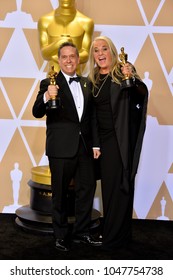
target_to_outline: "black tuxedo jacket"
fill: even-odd
[[[59,87],[58,94],[58,109],[49,109],[48,103],[44,103],[43,98],[44,93],[45,93],[50,82],[49,78],[42,80],[40,84],[40,89],[37,96],[36,100],[33,106],[33,116],[37,118],[41,118],[45,115],[47,116],[46,121],[47,128],[46,133],[46,155],[50,157],[64,158],[73,157],[77,153],[79,142],[80,137],[81,137],[88,153],[92,153],[92,147],[99,147],[99,141],[96,122],[96,118],[93,104],[92,99],[92,95],[90,86],[87,78],[81,76],[80,82],[84,98],[84,107],[82,117],[80,121],[79,120],[78,115],[73,98],[71,91],[65,78],[60,70],[56,78],[56,83]]]

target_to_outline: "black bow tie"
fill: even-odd
[[[78,82],[80,81],[80,77],[76,76],[78,77],[72,77],[69,79],[69,83],[70,85],[73,81]]]

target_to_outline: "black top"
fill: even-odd
[[[99,133],[102,141],[108,137],[109,137],[114,134],[114,128],[112,116],[112,112],[110,100],[110,92],[111,78],[109,75],[107,78],[107,74],[101,74],[100,77],[100,81],[98,85],[98,87],[95,91],[93,95],[94,97],[94,102],[96,107],[96,111],[99,129]]]

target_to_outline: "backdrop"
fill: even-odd
[[[172,50],[173,42],[173,0],[167,0],[86,0],[76,0],[77,9],[89,17],[93,18],[95,24],[94,37],[98,35],[106,35],[112,39],[119,51],[123,45],[130,60],[136,67],[143,80],[147,85],[150,92],[146,130],[141,158],[136,179],[134,209],[133,218],[150,219],[173,220],[173,108],[173,54]],[[44,153],[45,147],[45,119],[37,120],[33,118],[31,112],[38,90],[40,80],[46,77],[47,70],[47,62],[43,60],[40,51],[38,40],[37,22],[40,17],[58,7],[58,0],[1,0],[0,19],[0,136],[0,212],[7,213],[14,213],[16,208],[29,203],[30,190],[27,184],[31,177],[31,167],[48,164]],[[102,210],[100,187],[100,182],[98,182],[94,203],[95,208]],[[84,75],[88,74],[86,69]]]

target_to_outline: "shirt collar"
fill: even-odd
[[[61,70],[61,71],[65,78],[68,83],[69,83],[69,79],[73,77],[77,77],[77,76],[76,72],[73,76],[70,76],[65,73]]]

